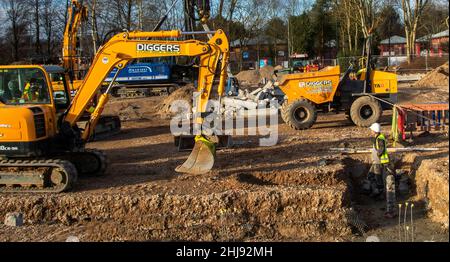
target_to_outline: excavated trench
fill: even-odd
[[[369,166],[367,156],[353,156],[347,157],[338,156],[319,163],[300,165],[296,168],[276,171],[251,171],[226,174],[211,174],[211,177],[187,177],[173,183],[182,184],[184,180],[199,179],[200,190],[193,193],[185,189],[191,185],[167,190],[171,186],[157,188],[153,191],[142,191],[130,189],[123,192],[82,191],[60,194],[22,195],[18,194],[0,195],[0,217],[4,217],[8,212],[21,212],[25,220],[25,226],[20,229],[57,226],[68,235],[78,235],[82,241],[164,241],[173,240],[206,241],[347,241],[357,234],[364,235],[365,231],[393,225],[371,221],[378,204],[361,200],[362,196],[358,186],[367,173]],[[429,156],[410,154],[403,155],[396,160],[396,169],[402,171],[411,184],[407,193],[398,195],[398,201],[412,201],[425,210],[427,215],[434,221],[448,226],[448,187],[441,186],[448,183],[448,152]],[[58,239],[65,240],[65,236]]]
[[[412,181],[411,192],[414,201],[420,204],[426,212],[426,214],[432,221],[440,224],[448,230],[449,224],[449,157],[448,152],[438,152],[425,155],[412,154],[405,158],[403,165],[406,173],[408,173]]]
[[[448,152],[437,152],[425,153],[408,153],[391,155],[397,175],[396,180],[396,208],[401,204],[402,221],[404,216],[405,203],[409,203],[408,216],[408,223],[412,216],[411,204],[414,204],[414,216],[417,220],[415,227],[417,240],[430,238],[434,235],[440,239],[448,233],[449,194],[448,183],[448,167],[449,163]],[[368,156],[353,156],[344,159],[351,182],[352,207],[357,211],[357,221],[350,218],[349,222],[362,237],[366,238],[368,231],[372,234],[379,234],[383,236],[384,241],[405,241],[402,237],[398,237],[398,219],[391,220],[383,218],[385,201],[375,200],[361,192],[361,182],[366,176],[370,168]]]
[[[331,240],[341,240],[352,233],[346,216],[350,206],[350,181],[344,165],[337,160],[321,167],[300,169],[296,172],[266,173],[262,172],[236,173],[222,178],[236,180],[241,186],[237,188],[205,194],[179,194],[175,193],[153,194],[99,194],[78,192],[55,195],[1,195],[0,218],[8,212],[18,212],[23,213],[26,225],[42,225],[61,224],[69,227],[79,225],[84,225],[82,241],[129,240],[157,241],[162,240],[228,241],[245,240],[308,240],[312,241]]]
[[[362,205],[360,200],[359,183],[365,176],[369,168],[368,161],[365,157],[338,157],[303,167],[299,164],[294,170],[265,171],[219,174],[218,179],[214,173],[214,185],[222,185],[211,190],[206,182],[208,178],[199,182],[205,193],[175,189],[164,192],[148,191],[131,193],[84,191],[53,195],[49,194],[31,195],[10,194],[0,195],[0,217],[4,217],[7,212],[21,212],[25,220],[25,226],[20,229],[58,226],[67,235],[79,235],[82,241],[164,241],[173,240],[206,241],[347,241],[357,233],[364,234],[364,220],[370,220],[372,211],[365,218],[363,209],[374,210],[371,202],[364,207],[355,210],[354,206]],[[406,195],[399,195],[401,199],[411,198],[416,204],[425,203],[429,217],[434,221],[448,225],[448,188],[441,185],[448,185],[448,173],[444,169],[448,163],[448,153],[432,158],[410,154],[401,157],[402,161],[396,161],[396,170],[403,170],[412,185]],[[223,184],[234,184],[228,188]],[[58,239],[65,240],[65,236]]]

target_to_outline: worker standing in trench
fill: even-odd
[[[383,193],[386,193],[385,197],[386,201],[386,208],[385,217],[390,218],[395,217],[396,212],[394,211],[396,199],[395,194],[395,181],[394,174],[389,165],[389,156],[387,150],[387,145],[385,136],[381,132],[381,127],[379,123],[375,123],[370,126],[370,129],[374,135],[372,152],[371,156],[372,162],[367,178],[363,183],[363,189],[365,192],[378,199],[383,198]]]

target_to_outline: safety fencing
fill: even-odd
[[[414,131],[448,131],[449,121],[449,103],[430,103],[414,104],[399,104],[394,107],[392,118],[392,136],[394,141],[396,142],[400,140],[400,134],[402,140],[406,140],[406,132],[410,132],[410,136],[412,139]]]
[[[415,55],[411,57],[410,63],[407,62],[407,56],[402,55],[392,56],[388,56],[372,55],[372,63],[374,63],[376,68],[382,70],[387,71],[394,72],[398,74],[424,74],[445,63],[449,61],[449,53],[444,53],[442,54],[435,54],[433,55],[429,54]],[[353,56],[351,57],[341,57],[337,58],[336,64],[340,65],[341,70],[345,70],[352,62],[360,63],[364,57],[360,56]]]

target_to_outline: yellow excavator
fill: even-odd
[[[103,110],[114,82],[114,78],[106,90],[101,94],[84,127],[80,128],[76,123],[93,104],[93,100],[98,93],[105,78],[113,69],[117,68],[116,76],[132,59],[172,56],[198,57],[199,70],[197,91],[201,94],[195,110],[194,124],[201,125],[208,113],[206,109],[216,75],[220,75],[217,90],[219,98],[223,93],[227,76],[226,71],[229,55],[229,42],[223,30],[207,32],[182,32],[174,29],[173,31],[144,32],[124,32],[116,35],[99,49],[88,72],[73,99],[66,85],[63,93],[54,91],[48,70],[44,66],[32,65],[16,65],[0,66],[0,192],[62,192],[70,189],[77,180],[78,175],[102,175],[106,169],[106,157],[101,151],[86,149],[85,144],[93,132]],[[213,166],[215,155],[215,145],[202,134],[197,134],[194,148],[187,160],[175,170],[178,172],[200,174],[208,172]],[[183,35],[191,35],[197,33],[214,35],[206,42],[195,40],[176,41]]]
[[[83,72],[81,71],[80,66],[82,64],[81,57],[78,53],[77,47],[78,47],[80,42],[78,38],[78,32],[80,27],[82,23],[87,21],[87,17],[88,13],[87,7],[77,0],[72,0],[71,4],[67,10],[68,15],[68,19],[64,31],[62,52],[63,66],[69,74],[70,79],[73,90],[77,90],[81,82],[83,76]]]

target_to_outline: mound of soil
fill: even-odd
[[[144,115],[153,114],[154,109],[152,105],[146,102],[142,99],[133,99],[131,100],[113,100],[107,104],[103,113],[109,115],[118,115],[121,121],[132,121],[146,119]]]
[[[247,85],[256,85],[259,83],[260,75],[258,70],[246,70],[238,73],[236,76],[240,84]]]
[[[270,66],[266,66],[258,70],[247,70],[239,72],[236,76],[240,84],[248,86],[256,86],[264,80],[262,79],[272,79],[273,74],[274,70],[274,67]]]
[[[446,63],[438,67],[432,71],[427,74],[421,79],[414,84],[415,87],[444,87],[448,92],[449,78],[449,64],[447,61]]]
[[[278,65],[273,69],[276,70],[281,70],[284,68],[282,66]]]
[[[120,119],[123,121],[132,120],[138,120],[143,118],[141,112],[139,112],[140,107],[136,105],[132,105],[128,104],[120,110],[118,114]]]
[[[157,106],[157,110],[159,114],[164,115],[170,115],[175,113],[171,111],[171,107],[173,106],[175,101],[183,100],[187,102],[192,106],[193,92],[195,91],[195,87],[192,85],[187,85],[183,87],[178,89],[168,96],[161,101]]]
[[[448,170],[449,160],[448,156],[435,159],[426,159],[421,162],[419,167],[416,172],[416,190],[418,199],[424,202],[430,218],[434,221],[443,224],[447,229],[449,224],[449,190],[448,186],[449,180],[449,172]]]
[[[266,66],[260,69],[260,77],[261,75],[260,81],[264,79],[272,79],[274,71],[274,67],[270,66]]]

